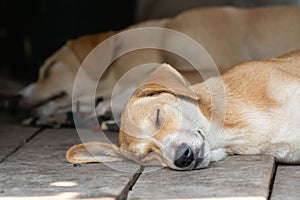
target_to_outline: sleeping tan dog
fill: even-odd
[[[157,164],[179,170],[189,170],[207,167],[211,161],[217,161],[233,154],[269,154],[275,156],[279,162],[290,163],[300,163],[300,67],[300,50],[273,59],[258,61],[249,61],[236,66],[220,77],[211,78],[202,83],[196,84],[192,86],[188,85],[184,78],[173,68],[165,64],[161,66],[151,74],[137,90],[134,95],[129,101],[122,115],[119,137],[119,147],[109,144],[98,142],[94,142],[73,146],[67,153],[67,161],[74,163],[97,162],[109,162],[130,159],[144,165]]]
[[[146,22],[130,27],[127,29],[151,26],[169,28],[186,34],[194,39],[204,47],[212,57],[222,74],[224,72],[232,66],[244,61],[254,59],[263,59],[277,56],[289,51],[300,48],[300,7],[272,7],[249,9],[241,9],[229,7],[212,7],[208,8],[198,8],[186,11],[173,18]],[[99,43],[118,32],[108,32],[96,35],[80,37],[79,39],[70,41],[46,60],[44,64],[41,66],[38,80],[21,91],[23,98],[20,104],[22,108],[32,109],[36,108],[38,116],[64,112],[70,110],[73,86],[75,77],[80,65],[89,52]],[[97,96],[101,96],[109,100],[114,86],[121,76],[126,72],[137,65],[152,62],[160,63],[165,62],[169,63],[182,73],[185,72],[190,75],[185,77],[192,83],[198,82],[202,79],[194,76],[195,69],[178,57],[161,51],[149,50],[144,50],[136,52],[132,52],[114,62],[107,71],[101,82],[104,87],[97,89]],[[88,87],[98,81],[99,77],[95,77],[92,69],[85,69],[87,75],[86,79],[87,81],[78,88],[80,94],[75,101],[79,101],[87,95],[85,92]],[[116,49],[122,46],[126,46],[126,41],[119,43],[109,43]],[[200,53],[195,53],[196,59],[204,59]],[[168,38],[160,38],[163,42]]]
[[[20,107],[24,109],[33,109],[38,116],[46,116],[52,114],[57,114],[66,112],[71,110],[72,96],[73,88],[77,72],[78,72],[79,68],[86,57],[95,47],[105,40],[120,32],[116,31],[111,31],[103,33],[83,36],[73,40],[69,40],[66,44],[51,55],[43,64],[40,68],[38,80],[24,88],[20,93],[23,97],[20,102]],[[153,54],[150,50],[146,59],[142,52],[138,57],[135,52],[129,53],[129,55],[118,60],[110,66],[106,73],[106,77],[101,80],[101,84],[106,86],[98,89],[97,93],[99,93],[98,97],[110,98],[113,86],[120,77],[124,71],[127,71],[131,68],[146,61],[153,62],[160,61],[157,54]],[[94,71],[97,69],[89,69],[85,69],[87,76],[87,80],[81,88],[77,88],[83,93],[77,99],[85,98],[85,89],[94,84],[100,78],[94,76]],[[145,22],[129,27],[129,29],[140,27],[146,27],[151,26],[159,27],[164,26],[166,19],[161,20],[154,20]],[[116,45],[117,49],[117,44],[110,43],[105,48],[109,49],[109,46]],[[135,59],[130,59],[134,57]]]

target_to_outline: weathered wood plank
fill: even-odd
[[[73,165],[66,162],[65,157],[66,150],[74,144],[81,143],[75,130],[71,129],[61,129],[59,130],[47,130],[42,132],[33,139],[22,148],[3,162],[0,166],[0,197],[19,197],[38,198],[38,199],[54,197],[62,193],[71,195],[71,197],[78,196],[82,198],[88,198],[109,197],[114,198],[119,196],[126,187],[131,183],[133,176],[138,170],[140,166],[134,163],[129,162],[119,163],[112,163],[108,166],[103,164],[87,164],[80,167],[73,167]],[[92,140],[96,133],[86,131],[87,136]],[[103,136],[99,136],[96,140],[100,140]]]
[[[277,169],[277,171],[275,179],[272,193],[271,198],[271,200],[298,200],[300,197],[300,192],[299,188],[300,182],[300,166],[290,165],[279,165]]]
[[[273,172],[274,164],[274,158],[266,155],[260,156],[235,156],[229,157],[222,161],[211,164],[209,168],[196,171],[176,171],[163,168],[146,168],[149,172],[144,171],[129,194],[129,199],[183,199],[206,198],[223,199],[229,198],[240,199],[238,198],[255,200],[262,199],[268,199],[269,187]]]
[[[1,125],[0,128],[0,163],[8,156],[13,153],[16,149],[20,148],[21,146],[25,144],[26,140],[33,136],[38,129],[32,128],[24,128],[19,126],[5,125]]]
[[[16,120],[6,115],[0,114],[0,123],[1,121],[0,128],[0,164],[4,158],[11,154],[17,149],[24,145],[26,141],[27,140],[33,136],[39,129],[38,128],[28,127],[21,127],[23,126],[17,124],[15,120]]]

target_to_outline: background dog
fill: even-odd
[[[280,55],[285,52],[300,48],[300,26],[299,22],[300,18],[300,7],[271,7],[247,9],[241,9],[229,7],[212,7],[210,8],[198,8],[186,11],[174,18],[151,21],[135,25],[124,30],[141,27],[164,27],[181,32],[191,37],[205,48],[217,65],[221,73],[223,73],[232,66],[247,60],[267,58]],[[81,37],[75,40],[68,41],[64,46],[47,59],[40,69],[39,78],[37,81],[23,89],[20,93],[23,96],[19,106],[25,109],[34,109],[39,117],[57,113],[62,113],[71,110],[72,91],[75,78],[80,65],[92,49],[102,41],[120,32],[108,32],[95,35]],[[148,49],[148,50],[135,51],[123,56],[114,62],[106,71],[96,92],[96,97],[102,97],[108,101],[98,105],[98,114],[102,114],[110,109],[110,100],[113,89],[116,83],[123,74],[138,65],[151,62],[160,63],[165,62],[169,63],[182,73],[185,73],[187,79],[192,83],[198,82],[202,80],[193,67],[183,59],[166,52]],[[86,81],[78,86],[77,90],[79,91],[74,101],[83,102],[90,94],[86,94],[86,89],[92,85],[97,84],[99,77],[95,77],[95,69],[93,67],[84,69],[86,74]],[[119,48],[127,45],[125,41],[115,41],[108,44],[108,49],[112,49],[111,55]],[[90,105],[80,107],[82,111],[90,112],[94,108]],[[200,59],[206,60],[205,55],[190,52]],[[205,66],[205,61],[201,67],[209,71],[211,66]],[[167,38],[161,38],[162,43],[172,40]],[[131,83],[125,84],[123,89],[130,88]]]
[[[189,86],[183,76],[170,66],[165,64],[161,66],[151,74],[137,90],[126,106],[122,115],[119,137],[119,147],[112,144],[94,142],[77,145],[68,150],[66,157],[69,162],[75,163],[120,161],[126,159],[133,160],[144,165],[150,165],[157,164],[179,170],[189,170],[207,167],[211,161],[217,161],[233,154],[269,154],[276,157],[277,161],[287,163],[300,163],[299,133],[300,124],[299,120],[300,116],[298,111],[300,107],[300,50],[273,59],[258,61],[249,61],[236,66],[220,77],[213,77],[201,83]]]

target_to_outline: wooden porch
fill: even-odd
[[[86,164],[79,166],[74,166],[66,162],[65,155],[66,150],[73,145],[81,142],[75,129],[44,129],[20,126],[18,122],[1,114],[0,147],[0,200],[15,199],[41,200],[64,199],[170,199],[188,199],[223,200],[231,199],[236,200],[245,199],[262,200],[266,199],[277,200],[295,200],[300,198],[300,191],[298,187],[300,183],[300,166],[288,165],[277,165],[273,157],[265,155],[259,156],[233,156],[219,162],[213,163],[206,169],[195,171],[176,171],[164,168],[154,167],[144,167],[132,162],[123,162],[107,164]],[[117,133],[106,133],[110,140],[116,142]],[[84,129],[86,135],[91,138],[99,133]],[[106,136],[96,136],[99,138],[105,140]]]

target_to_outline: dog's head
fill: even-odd
[[[69,47],[65,45],[48,58],[40,68],[39,71],[39,76],[37,81],[29,85],[19,92],[22,96],[20,103],[20,107],[24,109],[31,110],[35,110],[37,115],[44,116],[53,113],[57,109],[66,107],[70,105],[71,101],[73,85],[76,73],[80,65],[79,61]]]
[[[65,112],[71,110],[73,88],[77,72],[83,61],[93,48],[106,39],[116,33],[114,32],[105,32],[100,34],[88,35],[80,37],[74,40],[70,40],[62,47],[48,57],[39,70],[39,76],[37,81],[29,85],[19,92],[22,97],[20,103],[20,107],[27,110],[34,110],[38,116],[45,116],[56,113]],[[77,88],[82,96],[86,95],[86,89],[89,85],[94,84],[94,80],[95,69],[85,68],[84,71],[84,83],[78,85],[83,85],[83,88]],[[79,95],[78,99],[81,99]]]
[[[137,90],[129,101],[122,114],[119,136],[119,148],[112,144],[98,143],[90,143],[78,145],[71,148],[67,153],[67,160],[74,163],[119,161],[125,158],[133,160],[144,165],[161,165],[180,170],[189,170],[207,167],[210,161],[210,148],[206,140],[205,136],[208,130],[209,124],[208,120],[203,116],[198,106],[198,100],[197,96],[188,85],[184,79],[178,72],[168,65],[164,64],[154,71]]]

